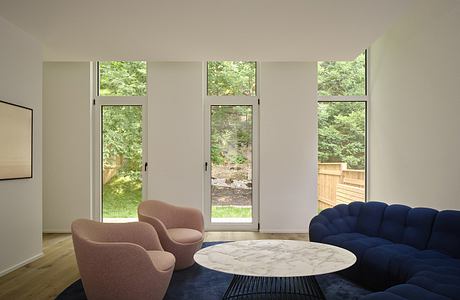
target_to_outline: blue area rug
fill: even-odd
[[[189,268],[184,270],[174,272],[164,300],[198,299],[203,300],[221,300],[232,278],[232,275],[207,269],[196,264]],[[316,278],[327,300],[346,300],[357,299],[371,292],[359,286],[336,274],[317,275]],[[78,280],[63,291],[56,299],[59,300],[86,300],[86,298],[81,280]],[[204,243],[203,247],[210,246],[221,242],[213,242],[211,243]]]

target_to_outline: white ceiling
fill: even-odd
[[[293,61],[346,60],[352,59],[381,35],[393,23],[411,7],[412,0],[132,0],[0,0],[0,15],[40,40],[44,46],[45,60],[55,61],[96,60],[129,60],[190,61],[223,60]]]

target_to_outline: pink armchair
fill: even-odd
[[[89,299],[162,299],[165,294],[171,278],[175,263],[175,257],[170,253],[164,251],[158,239],[158,235],[150,224],[142,223],[125,223],[117,224],[103,223],[82,219],[72,222],[72,235],[78,266],[86,294]]]
[[[162,245],[165,250],[174,254],[176,261],[175,269],[178,270],[192,266],[194,262],[193,256],[197,250],[201,248],[204,237],[204,224],[202,212],[193,208],[179,207],[164,202],[153,200],[141,202],[138,208],[138,213],[139,221],[145,222],[153,225],[157,232]]]

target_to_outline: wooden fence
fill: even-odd
[[[335,205],[343,203],[349,203],[353,201],[365,201],[365,170],[357,170],[347,169],[346,163],[318,163],[318,204],[319,210],[335,206]]]

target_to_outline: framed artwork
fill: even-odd
[[[29,108],[6,102],[0,100],[0,180],[8,180],[32,178],[33,156],[33,110]]]

